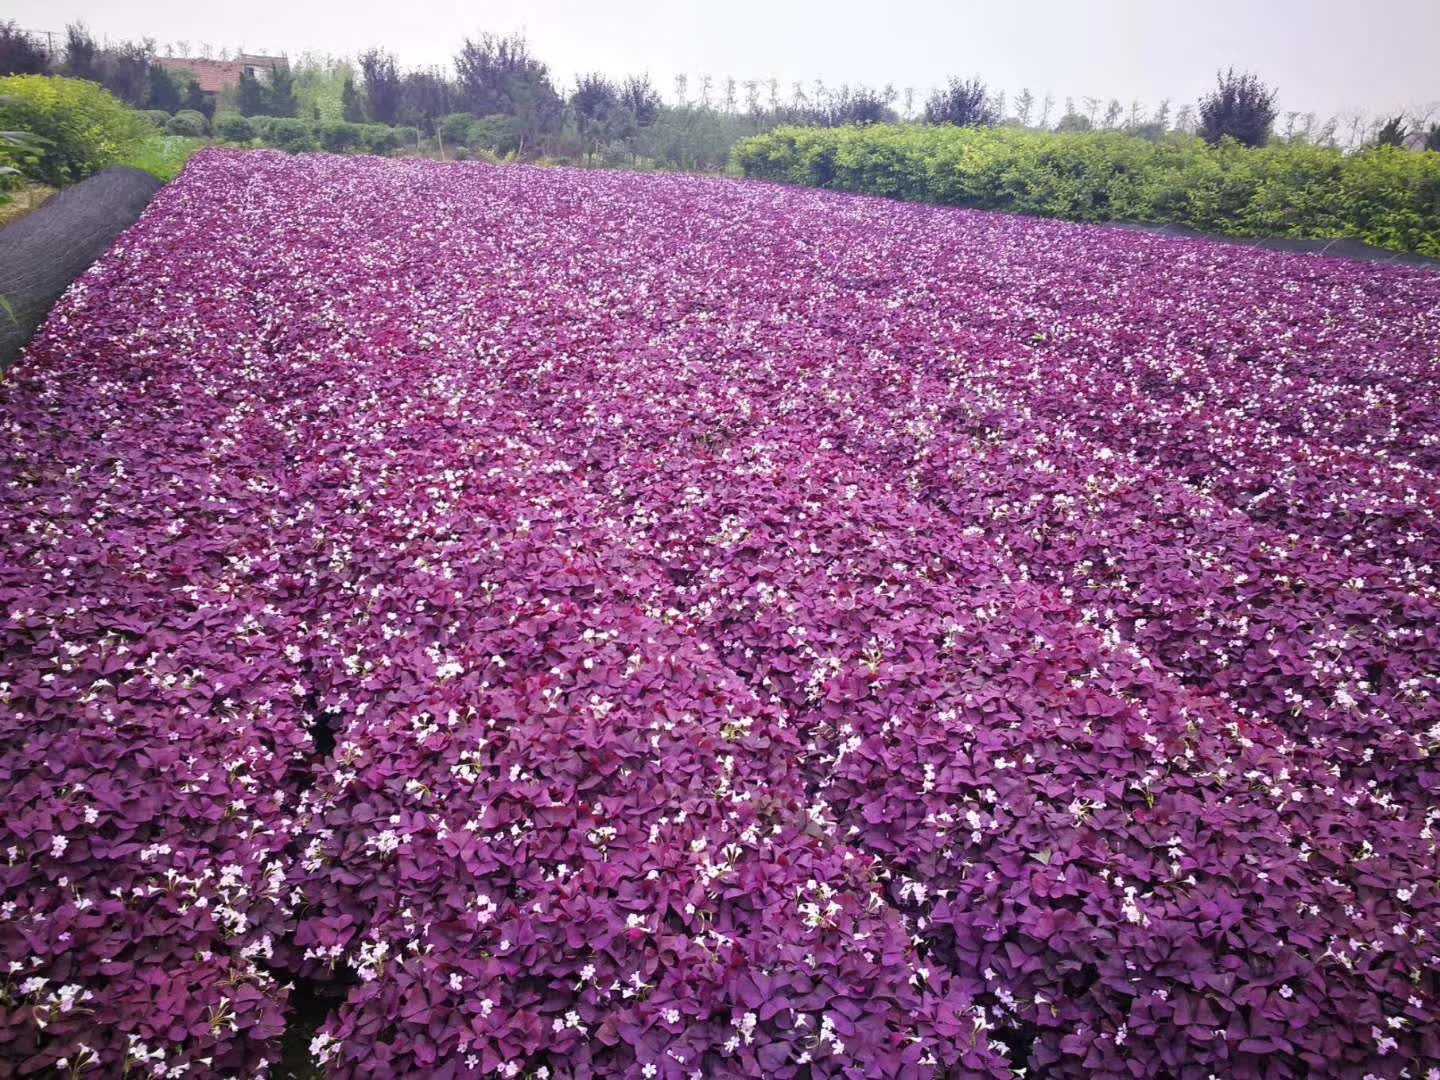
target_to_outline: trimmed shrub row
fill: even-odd
[[[1197,138],[1173,137],[1157,142],[1114,133],[1043,133],[1015,129],[877,125],[861,128],[782,128],[744,140],[734,150],[734,162],[746,177],[917,201],[1009,211],[1084,222],[1123,221],[1180,225],[1230,235],[1357,239],[1380,247],[1440,258],[1440,153],[1384,148],[1349,154],[1325,147],[1286,144],[1250,149],[1229,142],[1213,148]]]
[[[354,123],[342,121],[311,121],[286,117],[223,115],[216,118],[214,129],[217,136],[231,142],[248,142],[257,140],[268,146],[294,153],[321,150],[340,153],[357,152],[386,155],[416,144],[419,132],[413,127]]]

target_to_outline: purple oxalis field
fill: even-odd
[[[1440,274],[704,178],[205,151],[63,300],[0,394],[0,1075],[275,1076],[301,987],[333,1005],[308,1047],[330,1076],[753,1076],[1440,1077]]]

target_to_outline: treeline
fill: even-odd
[[[100,46],[80,24],[68,27],[56,56],[11,24],[0,24],[0,74],[38,72],[69,75],[98,82],[136,109],[203,114],[209,126],[217,116],[272,117],[307,123],[315,146],[355,138],[353,130],[322,125],[348,124],[420,133],[431,153],[510,155],[701,170],[722,169],[739,140],[782,126],[830,128],[903,122],[1020,128],[1061,133],[1118,132],[1154,141],[1176,134],[1201,136],[1213,143],[1226,136],[1251,147],[1273,142],[1325,146],[1391,145],[1440,149],[1440,127],[1431,115],[1372,119],[1277,111],[1275,92],[1253,75],[1226,72],[1202,102],[1145,106],[1137,101],[994,91],[978,79],[956,79],[928,93],[911,88],[851,86],[749,79],[676,76],[668,101],[646,75],[585,74],[563,87],[522,35],[483,33],[463,41],[449,66],[404,67],[390,51],[372,47],[353,60],[305,54],[256,77],[248,72],[217,100],[159,64],[157,43],[147,40]],[[310,146],[298,133],[291,142]]]

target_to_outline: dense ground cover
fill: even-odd
[[[0,390],[0,789],[0,1070],[249,1072],[274,1062],[299,984],[336,997],[312,1051],[335,1075],[688,1075],[1429,1076],[1440,1057],[1440,816],[1435,365],[1440,349],[1440,276],[1045,222],[694,178],[204,151],[68,298]]]

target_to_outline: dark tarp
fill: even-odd
[[[40,208],[0,231],[0,295],[10,307],[10,314],[0,309],[0,371],[8,368],[68,285],[106,251],[121,232],[135,222],[162,184],[150,175],[132,168],[110,168],[62,191]]]

